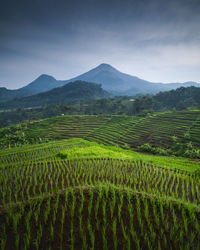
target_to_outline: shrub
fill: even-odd
[[[184,154],[184,156],[191,158],[199,158],[200,160],[200,149],[197,149],[193,148],[191,149],[187,149]]]
[[[171,151],[163,148],[157,147],[153,147],[151,144],[147,143],[146,143],[144,144],[140,146],[139,145],[139,150],[143,151],[144,152],[153,153],[151,154],[166,155],[164,156],[169,155],[170,152]]]

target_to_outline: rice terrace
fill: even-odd
[[[138,116],[92,115],[60,116],[32,122],[27,122],[0,129],[0,226],[1,249],[86,249],[200,249],[200,163],[199,159],[200,127],[200,110],[195,110],[157,113],[144,117]],[[181,153],[186,146],[185,154]]]

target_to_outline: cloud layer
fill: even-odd
[[[68,79],[82,73],[103,62],[111,64],[124,72],[135,75],[147,80],[157,82],[200,81],[200,5],[199,0],[177,0],[173,1],[155,0],[114,0],[106,1],[84,0],[69,1],[43,0],[27,1],[23,0],[15,1],[7,0],[0,10],[0,53],[1,57],[0,64],[0,86],[5,86],[9,88],[16,88],[24,85],[43,73],[51,74],[58,79]]]

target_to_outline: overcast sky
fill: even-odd
[[[1,5],[0,12],[0,85],[9,88],[18,88],[27,84],[43,73],[51,75],[58,79],[69,79],[87,71],[101,63],[107,63],[123,72],[154,82],[182,82],[190,80],[200,82],[200,0],[98,0],[4,0],[0,0]]]

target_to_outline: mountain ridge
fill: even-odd
[[[23,87],[15,90],[0,88],[0,102],[9,101],[13,99],[28,96],[45,92],[55,88],[61,87],[71,82],[74,82],[78,80],[101,84],[103,89],[115,95],[125,95],[148,94],[155,94],[161,91],[166,91],[184,86],[183,87],[193,86],[200,87],[200,84],[195,82],[190,81],[182,83],[155,83],[141,79],[137,77],[121,72],[109,64],[103,63],[96,67],[82,74],[68,80],[57,80],[52,76],[45,74],[41,75],[30,83]]]
[[[200,84],[192,81],[180,83],[174,82],[176,83],[163,83],[151,82],[129,74],[123,73],[118,70],[109,64],[103,63],[85,73],[84,73],[65,82],[78,80],[91,81],[96,83],[100,83],[105,90],[112,92],[114,91],[121,92],[121,94],[131,95],[140,94],[153,94],[157,93],[161,91],[166,91],[178,88],[182,86],[195,86],[200,87]],[[99,78],[99,74],[102,73]]]

